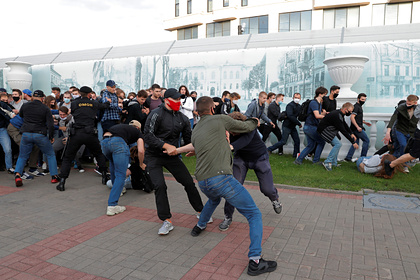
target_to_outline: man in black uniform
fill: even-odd
[[[158,217],[164,222],[158,233],[160,235],[167,235],[173,228],[172,222],[170,221],[171,215],[167,192],[167,187],[163,173],[163,166],[167,169],[184,188],[187,193],[189,201],[195,211],[200,212],[203,208],[203,203],[193,180],[188,170],[179,157],[168,156],[176,150],[181,131],[185,145],[191,143],[191,126],[188,118],[183,114],[179,112],[181,101],[181,95],[175,88],[169,88],[164,95],[164,103],[150,113],[146,121],[145,131],[146,155],[146,163],[149,169],[149,172],[155,186],[155,194]]]
[[[107,169],[104,155],[102,154],[99,140],[94,128],[95,128],[95,118],[99,109],[104,109],[109,107],[109,102],[104,103],[100,103],[94,100],[90,100],[89,95],[92,91],[91,87],[84,86],[79,89],[82,98],[75,99],[71,104],[71,113],[74,119],[74,123],[71,129],[69,139],[67,143],[65,152],[60,172],[60,183],[56,186],[57,190],[61,191],[65,191],[65,182],[69,175],[72,161],[74,158],[77,152],[82,145],[86,145],[86,146],[98,161],[99,169],[102,174],[102,184],[106,184],[107,180]]]

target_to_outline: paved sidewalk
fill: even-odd
[[[222,204],[215,212],[215,220],[199,237],[193,238],[189,232],[198,221],[182,187],[171,178],[167,178],[169,196],[175,229],[167,236],[156,235],[161,223],[156,214],[154,195],[130,189],[120,200],[120,205],[127,205],[127,212],[111,217],[105,216],[109,188],[100,184],[101,178],[90,170],[82,174],[73,171],[67,182],[65,192],[57,192],[49,177],[26,181],[21,189],[15,188],[12,175],[0,172],[0,279],[175,279],[340,279],[420,279],[420,214],[370,209],[363,209],[362,196],[284,189],[279,189],[284,211],[279,215],[275,214],[268,199],[261,194],[256,186],[246,186],[263,214],[264,234],[263,254],[265,258],[278,260],[278,269],[274,272],[256,277],[247,276],[248,226],[243,216],[235,211],[234,222],[228,231],[220,232],[217,227],[223,216]]]

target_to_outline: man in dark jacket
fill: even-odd
[[[181,103],[181,95],[175,88],[170,88],[165,92],[164,99],[164,103],[150,113],[147,119],[144,132],[145,136],[146,152],[145,156],[150,175],[155,186],[155,194],[158,216],[164,223],[157,233],[160,235],[166,235],[174,228],[170,219],[172,217],[167,194],[167,187],[163,173],[163,166],[167,169],[184,188],[188,196],[188,200],[195,211],[201,212],[203,208],[203,204],[201,198],[193,180],[188,170],[179,157],[172,157],[168,155],[173,153],[178,146],[178,142],[181,132],[185,145],[191,143],[191,127],[189,119],[179,111]]]
[[[342,145],[340,141],[337,136],[340,131],[352,144],[355,149],[358,149],[358,144],[355,142],[357,138],[352,132],[344,120],[344,116],[349,116],[352,114],[354,107],[350,102],[346,102],[348,103],[343,104],[340,110],[336,110],[331,112],[324,117],[320,122],[317,131],[326,142],[331,144],[333,147],[323,165],[327,171],[331,171],[333,166],[337,166],[337,157],[340,149]]]
[[[51,110],[45,105],[42,102],[45,96],[42,90],[37,90],[32,93],[33,101],[25,104],[21,107],[19,114],[23,119],[23,124],[20,130],[22,134],[19,157],[16,165],[15,174],[15,183],[17,187],[21,187],[23,185],[21,176],[25,165],[32,151],[33,145],[37,145],[42,152],[47,157],[50,173],[52,177],[51,183],[58,183],[58,174],[56,158],[52,145],[54,141],[54,125]]]
[[[7,131],[7,128],[9,124],[9,121],[14,115],[12,111],[7,104],[1,101],[0,102],[0,143],[3,149],[5,157],[4,156],[5,162],[5,164],[6,168],[10,174],[13,174],[14,170],[12,164],[13,164],[12,155],[11,143],[10,138]],[[2,93],[4,97],[4,95],[6,94]]]
[[[295,93],[292,100],[286,107],[286,114],[287,118],[283,122],[282,131],[283,129],[282,135],[282,139],[278,142],[272,146],[268,147],[268,151],[271,152],[281,147],[286,144],[288,139],[289,135],[291,135],[294,143],[293,157],[296,157],[300,150],[300,142],[299,133],[295,126],[303,127],[297,118],[301,110],[301,106],[299,103],[301,99],[300,93]]]
[[[144,128],[147,117],[149,113],[149,108],[144,107],[144,104],[148,96],[147,97],[147,92],[144,90],[140,90],[137,95],[133,100],[128,103],[128,115],[125,124],[129,124],[132,120],[137,120],[141,125],[141,130],[144,131]]]
[[[330,88],[330,92],[329,96],[325,96],[323,99],[322,108],[323,109],[328,113],[333,111],[337,109],[337,102],[336,98],[338,97],[340,91],[340,87],[334,85]]]
[[[406,102],[398,106],[393,114],[387,127],[387,131],[385,136],[383,140],[385,144],[388,144],[391,138],[390,134],[393,127],[395,124],[396,143],[397,147],[395,151],[394,156],[399,157],[404,154],[404,150],[407,144],[408,139],[413,136],[416,129],[419,119],[414,115],[414,111],[417,105],[418,100],[418,96],[414,95],[409,95],[406,100]]]
[[[152,111],[160,106],[164,101],[161,94],[161,89],[159,85],[154,83],[150,89],[152,93],[146,100],[144,104],[144,106],[150,109],[150,111]]]
[[[275,99],[268,107],[268,113],[267,115],[270,120],[274,123],[275,127],[273,129],[273,127],[269,125],[265,125],[264,128],[262,139],[264,143],[269,136],[271,132],[273,132],[277,138],[277,141],[281,141],[282,137],[281,131],[278,125],[278,122],[280,122],[281,109],[280,105],[282,104],[284,99],[284,95],[282,94],[277,94]],[[279,154],[283,154],[283,147],[279,147]]]

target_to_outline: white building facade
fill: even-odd
[[[236,36],[244,34],[257,34],[317,30],[341,28],[364,27],[403,24],[420,23],[420,1],[388,0],[374,0],[370,1],[350,0],[168,0],[173,6],[173,13],[164,21],[166,30],[173,34],[172,39],[177,40],[196,39],[223,36]]]

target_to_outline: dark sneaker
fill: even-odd
[[[60,178],[56,175],[54,176],[52,176],[51,180],[52,181],[50,182],[54,184],[59,182],[60,180]]]
[[[20,187],[24,185],[23,184],[22,180],[20,176],[16,175],[15,178],[15,183],[16,187]]]
[[[344,161],[348,162],[352,162],[352,159],[350,158],[345,158]]]
[[[272,201],[273,208],[276,213],[279,214],[281,213],[282,209],[282,204],[277,200],[273,200],[275,201]]]
[[[225,217],[223,221],[219,224],[219,230],[222,231],[226,231],[229,227],[232,222],[232,218],[229,218]]]
[[[384,167],[386,175],[391,176],[394,169],[395,168],[390,167],[390,165],[391,161],[387,160],[385,160],[384,163]]]
[[[80,173],[84,173],[85,172],[84,168],[80,165],[78,165],[77,168],[78,169]]]
[[[302,165],[302,162],[297,159],[293,162],[295,165]]]
[[[206,228],[202,229],[196,225],[194,225],[196,226],[192,229],[191,234],[194,237],[196,237],[200,235],[202,231],[206,230],[204,229]]]
[[[102,173],[99,169],[99,167],[100,166],[96,165],[94,170],[98,175],[102,175]]]
[[[261,258],[258,264],[253,260],[250,260],[249,262],[247,274],[252,276],[256,276],[265,273],[275,271],[277,267],[277,262],[273,261],[267,261]]]

